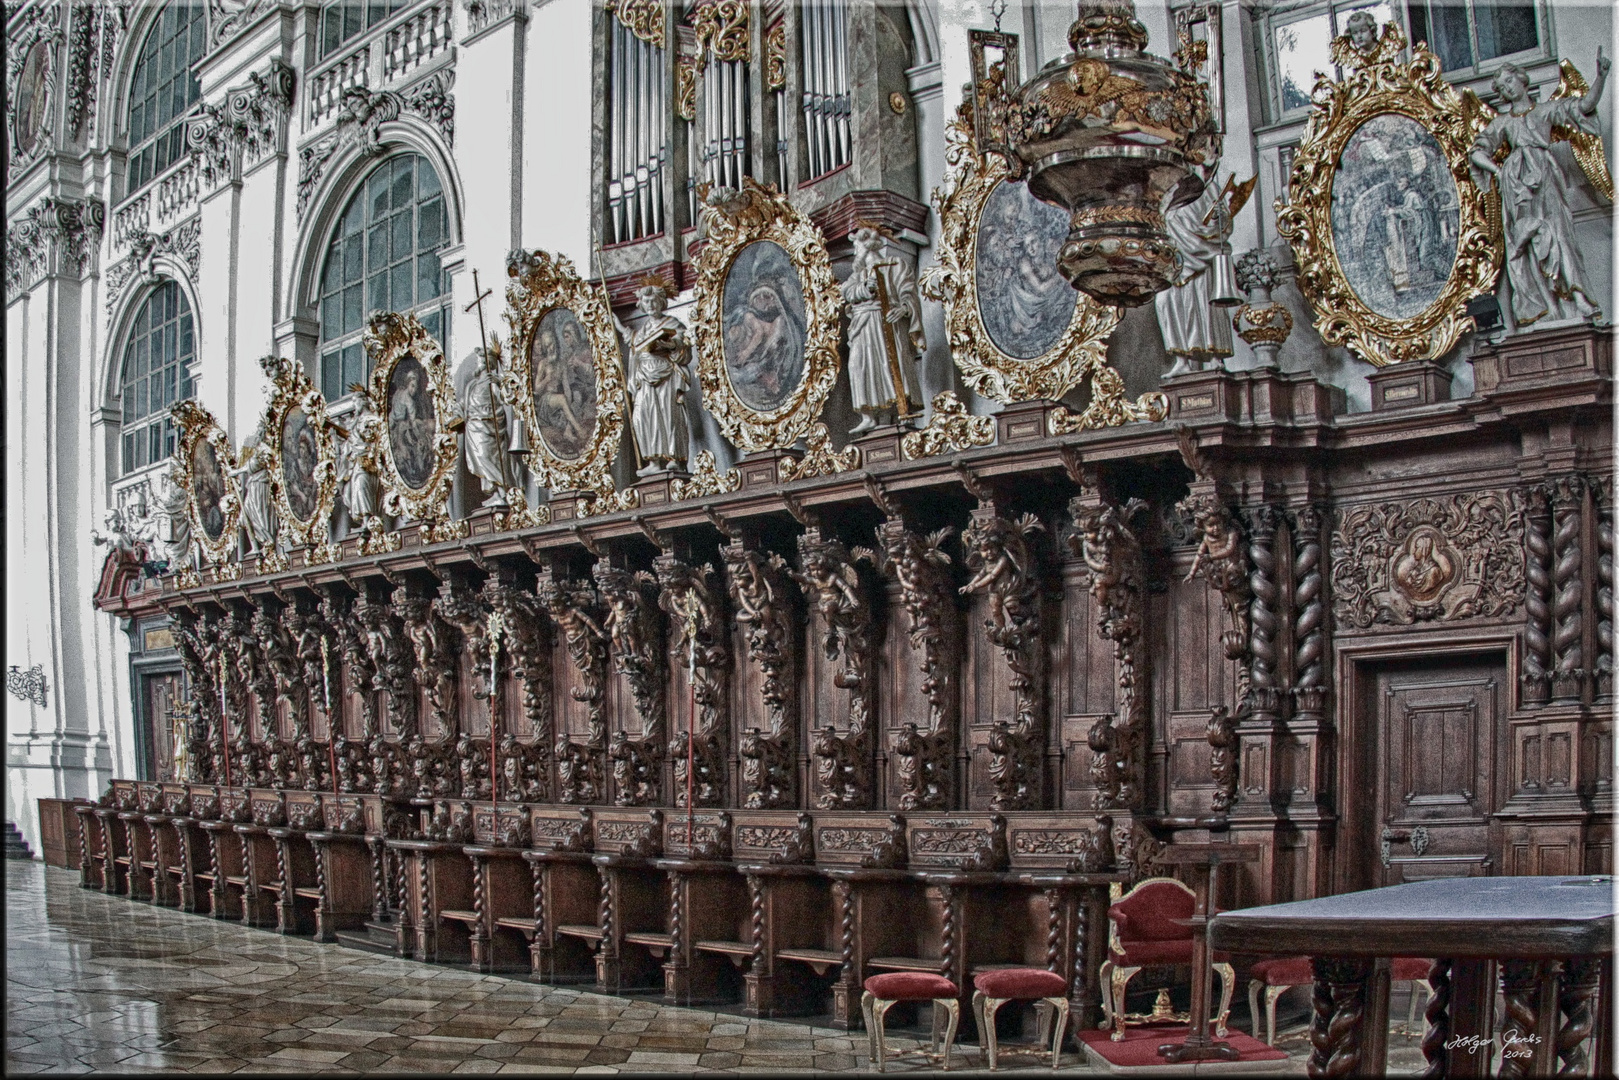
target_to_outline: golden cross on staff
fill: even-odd
[[[492,289],[480,291],[477,270],[474,269],[473,274],[475,297],[473,301],[464,307],[464,311],[470,312],[476,307],[480,328],[480,336],[483,347],[487,351],[488,345],[482,308],[482,302],[492,295]]]

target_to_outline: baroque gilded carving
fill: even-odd
[[[824,537],[816,525],[798,538],[799,568],[789,572],[803,590],[821,632],[821,651],[828,662],[843,664],[833,677],[833,685],[848,692],[848,733],[840,735],[834,726],[816,729],[811,745],[821,791],[816,804],[822,808],[870,808],[873,795],[872,759],[874,718],[874,685],[873,630],[870,595],[863,583],[857,562],[876,563],[876,553],[863,548],[850,549],[837,540]]]
[[[734,618],[745,631],[749,658],[763,674],[762,696],[769,723],[768,732],[751,727],[743,733],[739,746],[743,806],[750,808],[775,808],[796,804],[797,705],[793,598],[789,592],[787,563],[780,556],[749,549],[739,539],[721,548]]]
[[[1079,496],[1070,505],[1075,525],[1067,540],[1072,551],[1083,559],[1090,576],[1089,590],[1097,613],[1100,635],[1115,645],[1118,721],[1105,717],[1091,730],[1088,741],[1094,753],[1093,774],[1097,780],[1096,808],[1137,808],[1143,796],[1144,756],[1148,722],[1148,656],[1145,644],[1143,589],[1145,585],[1140,544],[1129,523],[1146,505],[1134,498],[1121,506],[1094,503],[1086,496]]]
[[[1292,166],[1288,197],[1276,199],[1277,231],[1291,242],[1298,264],[1297,283],[1315,311],[1315,327],[1325,345],[1344,345],[1375,366],[1445,355],[1474,321],[1465,308],[1469,298],[1492,291],[1502,259],[1501,232],[1487,214],[1485,195],[1471,180],[1469,156],[1485,118],[1469,111],[1455,89],[1442,78],[1440,60],[1421,42],[1411,49],[1409,63],[1400,59],[1407,43],[1397,23],[1388,23],[1379,39],[1357,41],[1348,33],[1332,42],[1333,59],[1345,76],[1338,82],[1321,73],[1312,92],[1313,109]],[[1343,178],[1345,153],[1359,133],[1382,120],[1426,134],[1436,146],[1444,174],[1425,182],[1455,192],[1459,215],[1452,264],[1441,274],[1442,286],[1433,300],[1407,315],[1403,304],[1369,305],[1356,290],[1344,268],[1351,251],[1349,237],[1339,238],[1333,221],[1334,185]]]
[[[944,304],[950,347],[966,385],[976,392],[1004,403],[1041,399],[1057,400],[1080,382],[1106,368],[1106,340],[1116,326],[1121,313],[1079,294],[1065,329],[1055,343],[1037,357],[1015,356],[1003,349],[988,328],[980,305],[979,258],[980,220],[1000,185],[1013,181],[1014,167],[1002,155],[979,148],[973,135],[969,103],[964,103],[962,115],[946,125],[946,179],[932,197],[940,224],[939,262],[925,270],[920,281],[923,294]],[[1093,394],[1093,404],[1106,408],[1099,395]]]
[[[1000,516],[994,503],[980,503],[962,537],[966,567],[974,576],[958,590],[963,595],[986,592],[989,616],[983,621],[989,642],[1002,651],[1010,671],[1009,685],[1015,700],[1014,721],[996,720],[988,737],[990,779],[996,791],[990,803],[997,810],[1021,810],[1038,805],[1042,794],[1041,758],[1045,735],[1041,721],[1044,656],[1040,624],[1040,571],[1032,538],[1045,527],[1032,513],[1014,520]]]
[[[177,436],[173,477],[178,489],[184,492],[192,536],[207,559],[216,565],[229,562],[236,546],[242,496],[236,479],[236,459],[227,434],[208,410],[192,399],[176,402],[170,409]]]
[[[608,753],[612,759],[616,802],[620,805],[646,805],[660,799],[662,765],[667,742],[665,689],[668,675],[666,644],[658,606],[656,577],[645,571],[630,571],[599,560],[594,568],[594,577],[606,607],[605,625],[617,671],[626,678],[642,726],[639,736],[632,738],[623,729],[614,732]]]
[[[1377,624],[1404,625],[1421,621],[1443,621],[1511,615],[1526,601],[1526,572],[1522,553],[1528,546],[1530,593],[1537,582],[1537,539],[1550,556],[1549,534],[1537,534],[1531,526],[1534,510],[1526,510],[1523,496],[1517,491],[1482,491],[1445,497],[1344,507],[1337,512],[1331,537],[1333,615],[1340,626],[1362,630]]]
[[[666,39],[666,9],[663,0],[607,0],[607,8],[628,29],[639,39],[659,48],[665,47]]]
[[[925,729],[908,720],[894,738],[893,751],[897,758],[901,809],[942,809],[949,805],[953,795],[953,773],[957,720],[957,685],[955,677],[959,639],[959,624],[951,581],[951,558],[942,548],[951,530],[941,529],[923,536],[908,529],[902,519],[891,517],[877,528],[883,571],[897,582],[908,620],[907,637],[912,654],[920,654],[921,690],[928,700],[928,716]]]
[[[707,240],[697,260],[697,306],[691,322],[698,350],[698,372],[704,403],[727,439],[745,453],[785,448],[813,432],[837,377],[839,362],[838,322],[843,303],[820,230],[775,187],[746,178],[741,192],[699,184],[698,193],[703,202],[702,224]],[[734,385],[727,354],[726,295],[743,288],[773,292],[779,304],[782,289],[796,289],[802,298],[803,340],[783,343],[783,348],[800,359],[798,383],[754,396],[759,408],[749,404]],[[732,282],[732,270],[745,250],[757,244],[769,256],[768,266],[784,258],[796,280],[778,283],[754,273],[752,280]],[[744,9],[739,0],[719,0]]]
[[[459,429],[463,426],[447,363],[439,344],[413,314],[375,312],[368,322],[362,339],[374,365],[365,398],[383,419],[376,432],[381,451],[376,456],[383,495],[381,508],[390,515],[407,517],[420,523],[424,542],[458,539],[466,535],[467,525],[450,518],[449,496],[459,458]],[[395,369],[402,375],[396,386]]]
[[[605,761],[607,746],[604,711],[605,686],[609,654],[609,638],[600,621],[600,609],[595,589],[591,585],[559,577],[549,568],[539,574],[536,593],[554,626],[561,632],[569,658],[578,673],[580,684],[570,691],[570,696],[587,707],[587,732],[582,745],[564,734],[558,736],[555,746],[559,788],[558,800],[565,803],[597,803],[605,798]]]
[[[707,64],[709,56],[721,62],[748,62],[751,58],[749,38],[749,4],[744,0],[700,0],[690,18],[696,33],[699,55],[699,71]]]
[[[667,553],[655,559],[654,572],[660,586],[659,605],[669,617],[669,646],[671,661],[686,669],[691,697],[688,730],[680,733],[670,742],[669,753],[674,765],[676,807],[723,805],[725,798],[726,740],[729,724],[729,624],[724,613],[724,593],[711,566],[694,567]]]
[[[511,354],[504,372],[506,401],[510,401],[534,448],[527,461],[542,487],[555,491],[592,492],[594,501],[614,510],[625,503],[616,495],[610,472],[620,447],[627,401],[619,341],[605,287],[581,279],[570,259],[537,250],[512,252],[508,258],[507,321],[511,329]],[[594,419],[573,417],[572,410],[548,381],[561,378],[560,364],[579,362],[561,354],[564,329],[582,333],[578,349],[586,352],[594,380]]]
[[[907,459],[914,460],[990,445],[995,439],[995,421],[993,417],[969,415],[965,406],[952,391],[946,390],[935,395],[932,402],[932,414],[923,429],[906,433],[901,440],[902,451]]]
[[[793,481],[833,475],[840,472],[852,471],[860,466],[861,448],[850,444],[840,451],[833,447],[830,434],[824,424],[817,421],[805,433],[806,452],[802,458],[782,458],[779,464],[779,473],[782,481]]]

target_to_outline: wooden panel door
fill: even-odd
[[[1371,831],[1374,853],[1373,884],[1389,885],[1438,877],[1487,875],[1498,871],[1498,860],[1491,860],[1490,815],[1499,808],[1506,763],[1507,670],[1500,655],[1378,665],[1373,686],[1376,809]]]
[[[177,781],[185,778],[177,774],[174,760],[176,719],[173,713],[183,697],[183,674],[178,671],[145,674],[141,676],[144,712],[149,736],[147,741],[150,775],[154,779],[164,781]]]

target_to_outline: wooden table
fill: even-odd
[[[1171,1063],[1211,1060],[1237,1061],[1241,1054],[1226,1043],[1214,1040],[1209,1031],[1212,966],[1207,931],[1209,913],[1219,868],[1225,864],[1258,862],[1261,848],[1256,844],[1209,843],[1193,844],[1173,844],[1164,849],[1157,861],[1162,865],[1183,865],[1190,868],[1193,876],[1194,910],[1190,921],[1193,943],[1191,962],[1192,973],[1189,1027],[1185,1041],[1160,1045],[1157,1052]]]
[[[1613,940],[1615,901],[1611,877],[1496,877],[1443,879],[1223,913],[1208,928],[1211,946],[1234,952],[1312,956],[1315,979],[1315,1007],[1309,1075],[1320,1077],[1380,1072],[1386,1057],[1389,957],[1434,957],[1427,1031],[1422,1044],[1431,1076],[1490,1076],[1492,1049],[1501,1055],[1502,1077],[1550,1076],[1562,1069],[1584,1075],[1586,1035],[1597,1025],[1597,1062],[1610,1060]],[[1506,1015],[1499,1039],[1493,1038],[1494,968],[1498,962]]]

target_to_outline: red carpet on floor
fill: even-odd
[[[1159,1045],[1184,1041],[1188,1029],[1185,1025],[1173,1026],[1132,1026],[1126,1028],[1125,1038],[1118,1042],[1111,1041],[1111,1029],[1093,1029],[1079,1032],[1079,1038],[1111,1064],[1118,1067],[1170,1066],[1157,1052]],[[1286,1053],[1250,1036],[1232,1029],[1223,1040],[1240,1053],[1242,1061],[1273,1061],[1287,1058]]]

